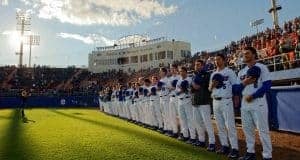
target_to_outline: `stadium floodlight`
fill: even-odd
[[[8,0],[0,0],[0,5],[7,6],[8,4]]]
[[[260,19],[250,22],[250,26],[253,27],[257,26],[264,23],[264,19]]]
[[[29,45],[29,67],[31,67],[31,57],[32,49],[32,45],[35,45],[36,46],[40,44],[40,36],[38,35],[29,35],[24,37],[26,38],[24,42],[26,45]]]
[[[255,20],[251,22],[250,23],[251,28],[252,27],[256,27],[257,34],[258,36],[258,26],[264,23],[264,19],[257,19],[259,20]]]
[[[19,67],[21,68],[23,64],[23,43],[24,31],[29,31],[30,21],[31,17],[30,19],[28,12],[21,11],[17,11],[16,14],[17,26],[17,30],[18,30],[22,33],[20,34],[21,38],[20,44],[19,61]]]

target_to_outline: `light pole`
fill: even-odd
[[[271,7],[268,12],[272,14],[273,22],[273,26],[275,29],[278,25],[279,27],[278,12],[278,11],[282,9],[282,8],[281,6],[276,4],[276,0],[271,0],[272,9]]]
[[[251,28],[252,27],[256,27],[256,31],[257,37],[259,32],[258,31],[258,26],[264,23],[264,19],[257,19],[259,20],[255,20],[251,22],[250,23]]]
[[[23,43],[24,33],[26,31],[30,31],[29,27],[30,25],[30,18],[28,14],[28,13],[22,11],[18,11],[16,14],[17,24],[17,31],[18,29],[21,33],[20,50],[18,54],[19,54],[19,67],[22,68],[23,62],[23,45],[24,41]]]
[[[26,39],[25,44],[29,45],[29,69],[31,66],[31,57],[32,49],[32,45],[39,45],[40,43],[40,36],[38,35],[29,35],[25,37],[27,37],[27,41]]]

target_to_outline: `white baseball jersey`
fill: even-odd
[[[117,95],[117,91],[115,89],[112,93],[112,101],[117,101],[118,99]]]
[[[145,86],[144,87],[143,86],[144,90],[148,90],[147,94],[147,98],[151,92],[151,87],[153,86],[147,86],[149,87]]]
[[[215,97],[228,98],[232,97],[232,85],[236,84],[237,82],[237,77],[234,71],[231,69],[227,67],[224,68],[224,69],[220,71],[216,71],[211,74],[210,79],[210,83],[212,83],[212,78],[216,73],[221,74],[224,78],[224,82],[223,80],[224,86],[218,89],[213,87],[211,96],[212,98]]]
[[[163,78],[159,80],[165,84],[162,86],[162,87],[159,95],[162,96],[167,96],[165,95],[169,94],[169,92],[168,88],[170,85],[170,78],[166,77]]]
[[[169,77],[169,82],[170,82],[168,86],[170,89],[171,86],[171,82],[172,84],[173,80],[179,80],[181,77],[178,75],[171,75],[173,76]],[[169,92],[173,95],[177,94],[176,93],[175,90],[171,90],[173,91]],[[178,82],[177,83],[178,85]]]
[[[130,99],[132,96],[133,88],[128,88],[125,93],[126,94],[125,97],[126,101]],[[128,93],[129,91],[129,97],[128,95],[127,91]]]
[[[180,86],[182,81],[187,80],[189,85],[191,85],[192,81],[192,78],[190,77],[186,77],[184,80],[181,76],[177,83],[176,88],[176,92],[180,92],[181,91]],[[184,95],[182,94],[180,95],[178,96],[181,97]]]
[[[259,67],[261,70],[260,76],[257,81],[257,84],[252,84],[245,86],[245,87],[242,92],[242,94],[243,96],[250,95],[254,94],[258,89],[262,87],[263,83],[264,82],[270,80],[270,74],[268,68],[264,65],[260,63],[256,63],[255,66]],[[246,66],[238,73],[238,77],[237,82],[239,83],[243,82],[241,81],[246,78],[247,72],[249,68],[250,67]]]

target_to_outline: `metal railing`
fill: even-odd
[[[300,63],[299,65],[300,60],[300,56],[299,56],[295,54],[300,54],[300,53],[294,53],[295,55],[295,59],[291,60],[289,58],[289,53],[284,53],[270,57],[258,60],[258,62],[265,64],[269,69],[272,72],[282,70],[287,70],[292,68],[296,68],[300,67]]]
[[[273,72],[282,70],[286,70],[294,68],[299,68],[300,66],[300,51],[299,53],[295,53],[295,58],[294,60],[290,60],[289,57],[289,53],[284,53],[261,59],[257,60],[257,62],[264,64],[269,68],[270,72]],[[233,65],[227,66],[237,72],[245,66],[245,64],[240,64],[238,65]],[[210,72],[212,72],[216,69],[212,69],[214,70],[210,70]]]

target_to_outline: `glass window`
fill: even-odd
[[[166,57],[166,52],[164,51],[160,52],[158,54],[158,60],[165,59]]]
[[[151,52],[149,55],[149,61],[152,61],[153,59],[153,54]]]
[[[173,51],[167,51],[167,59],[173,59]]]
[[[148,60],[148,55],[146,54],[147,55],[142,55],[141,58],[141,62],[147,62]]]
[[[131,59],[131,63],[138,63],[138,56],[132,56]]]

